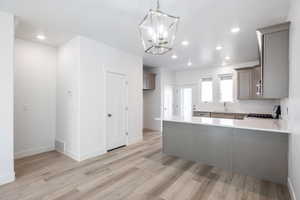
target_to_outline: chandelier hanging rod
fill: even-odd
[[[161,1],[157,0],[157,10],[160,10],[160,2]]]

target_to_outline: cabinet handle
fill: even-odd
[[[256,94],[257,96],[261,96],[262,94],[262,85],[261,80],[259,80],[256,85]]]

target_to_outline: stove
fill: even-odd
[[[269,119],[273,119],[273,118],[272,114],[262,114],[250,113],[252,114],[248,114],[247,117],[252,118],[258,118]]]

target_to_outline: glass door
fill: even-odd
[[[192,88],[181,88],[180,107],[180,115],[184,118],[191,118],[192,116]]]

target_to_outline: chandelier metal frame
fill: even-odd
[[[146,53],[153,55],[162,55],[172,50],[175,42],[177,32],[179,20],[180,18],[165,13],[160,10],[160,4],[159,0],[157,0],[157,5],[156,10],[150,9],[139,25],[139,30],[143,46]],[[146,26],[147,23],[151,25]]]

